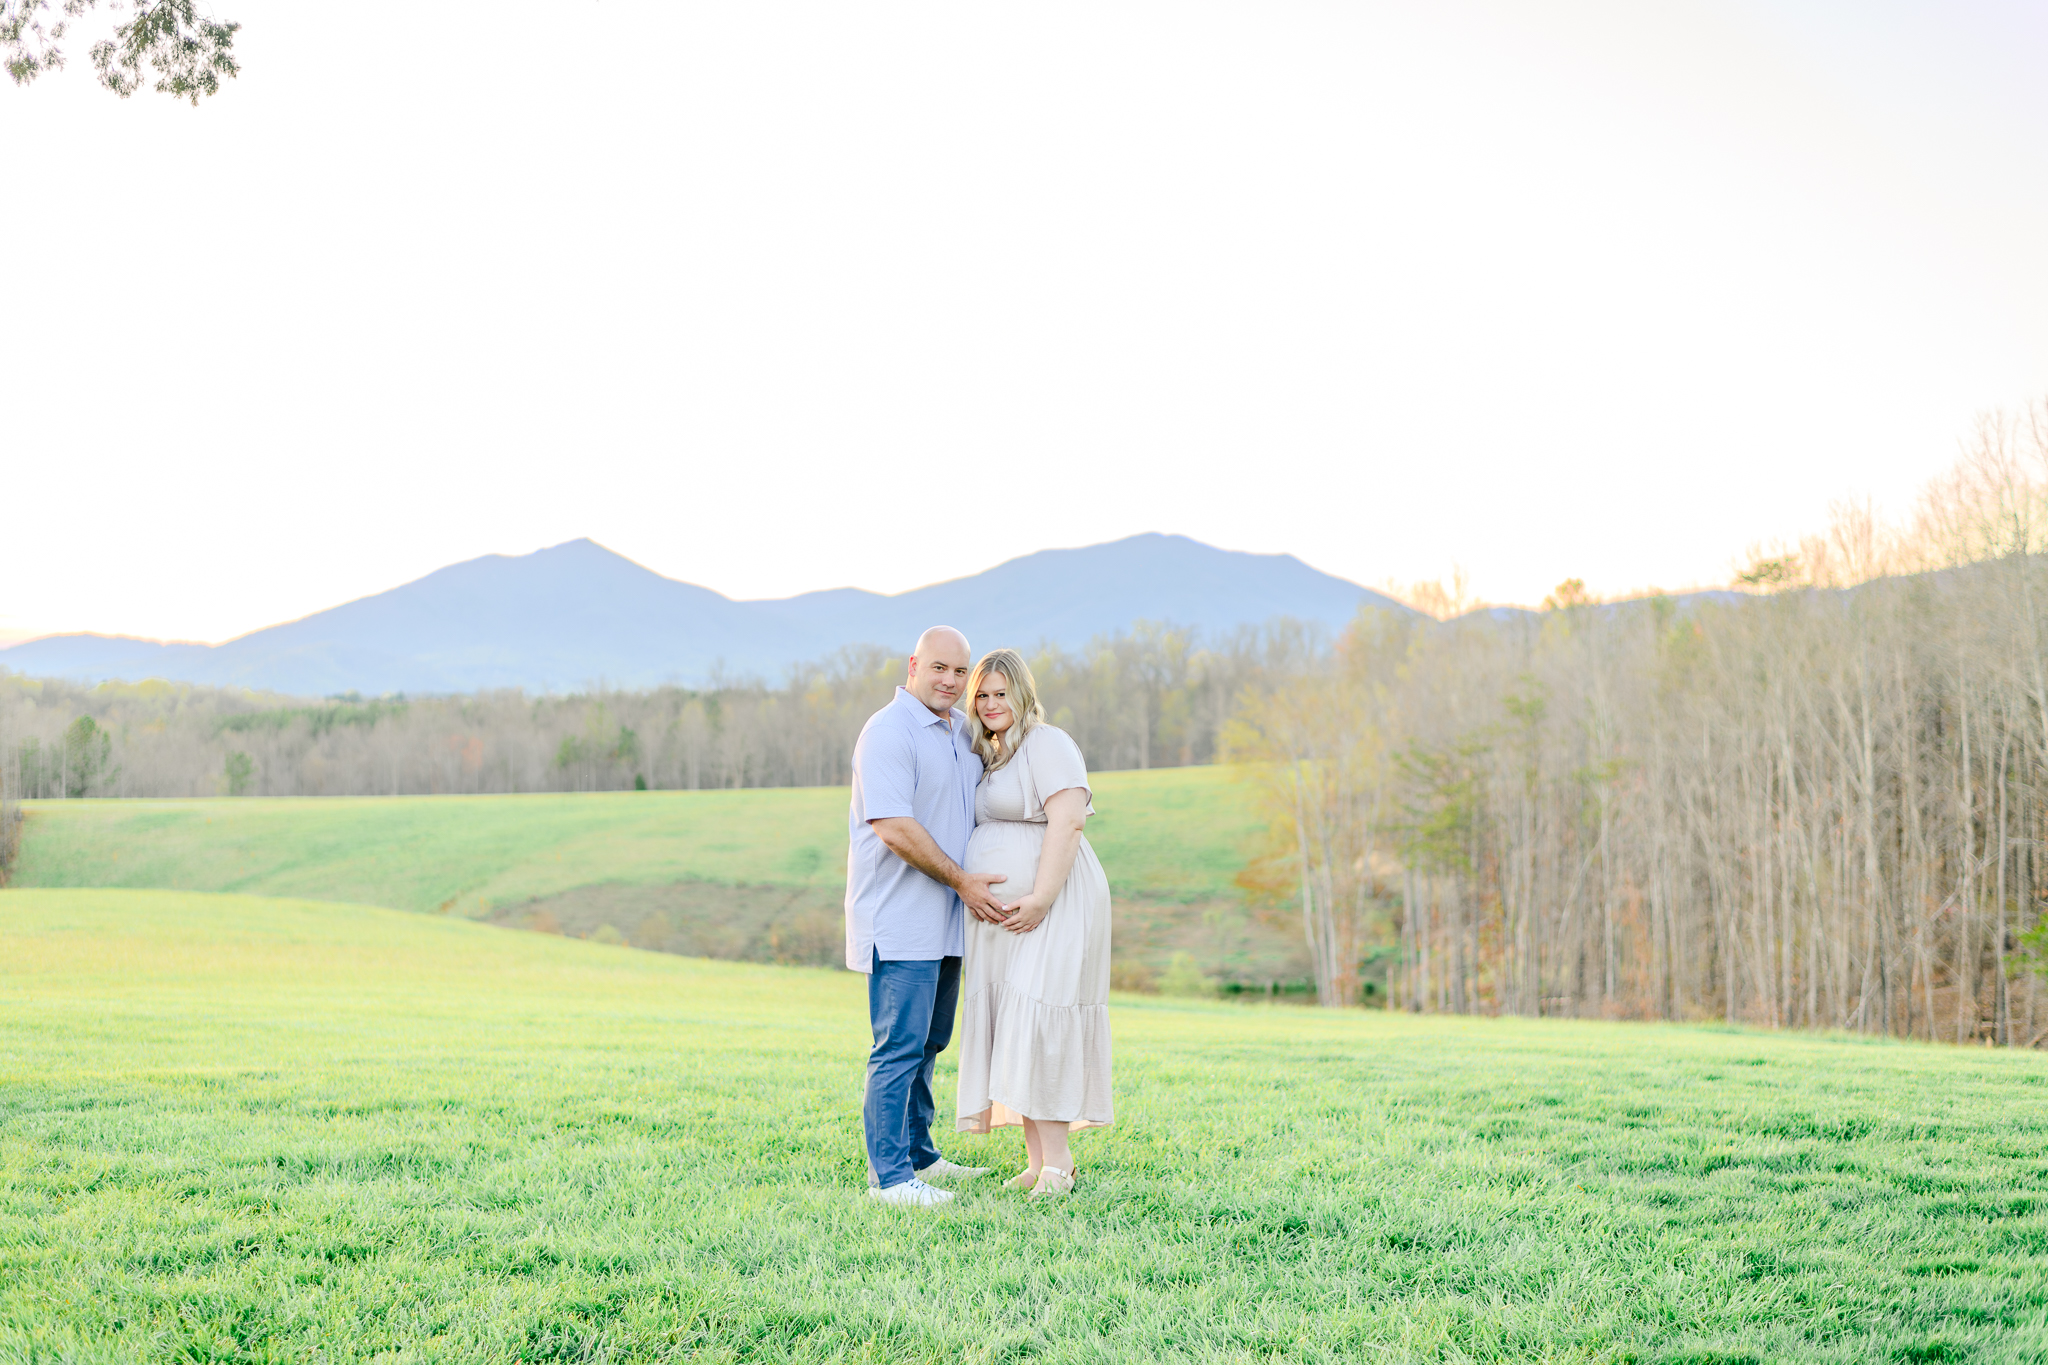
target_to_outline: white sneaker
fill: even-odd
[[[957,1181],[970,1179],[989,1174],[990,1168],[971,1167],[958,1164],[942,1157],[933,1164],[915,1172],[917,1178],[924,1181]]]
[[[949,1192],[935,1188],[918,1179],[914,1178],[886,1189],[870,1186],[868,1193],[870,1197],[880,1202],[898,1206],[937,1207],[950,1201],[955,1197]]]

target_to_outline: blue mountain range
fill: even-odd
[[[778,683],[788,669],[849,645],[876,644],[906,652],[924,627],[941,622],[962,628],[976,649],[1049,643],[1071,648],[1144,619],[1195,628],[1211,636],[1285,616],[1338,631],[1366,604],[1408,612],[1388,597],[1312,568],[1292,556],[1224,551],[1179,535],[1145,534],[1091,547],[1038,551],[975,575],[892,595],[843,588],[772,600],[742,601],[658,574],[585,538],[520,556],[490,555],[448,566],[402,586],[212,646],[82,634],[47,637],[0,650],[0,667],[25,675],[87,680],[160,678],[305,696],[455,693],[502,687],[565,692],[598,683],[631,688],[754,677]]]

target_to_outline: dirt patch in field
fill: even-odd
[[[840,888],[682,882],[652,885],[596,884],[493,909],[484,917],[491,923],[691,956],[799,965],[836,965],[844,961],[843,892]],[[1202,981],[1241,991],[1287,990],[1309,979],[1309,967],[1297,934],[1248,913],[1241,904],[1223,900],[1185,904],[1120,899],[1113,909],[1113,974],[1118,990],[1199,989]]]
[[[843,893],[833,888],[719,884],[701,880],[652,885],[596,884],[494,908],[484,917],[488,922],[690,956],[796,965],[830,965],[844,962]]]
[[[1231,900],[1173,903],[1127,899],[1113,905],[1112,975],[1116,989],[1144,991],[1163,989],[1199,994],[1197,982],[1205,980],[1217,987],[1262,993],[1272,988],[1284,994],[1312,977],[1301,935],[1251,914],[1242,904]]]

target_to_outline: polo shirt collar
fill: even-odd
[[[908,707],[921,724],[945,724],[950,731],[953,721],[953,716],[951,712],[944,716],[938,715],[908,691],[906,687],[899,685],[896,690],[895,703]]]

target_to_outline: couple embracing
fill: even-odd
[[[846,920],[848,968],[868,974],[872,1038],[863,1111],[872,1198],[890,1204],[932,1208],[953,1198],[937,1186],[989,1174],[945,1159],[932,1143],[934,1065],[962,1016],[956,1129],[979,1134],[1015,1124],[1025,1129],[1028,1168],[1006,1184],[1037,1197],[1065,1195],[1075,1184],[1069,1133],[1112,1122],[1107,996],[1110,966],[1110,898],[1105,874],[1082,832],[1092,809],[1085,762],[1073,739],[1045,722],[1029,669],[1016,650],[994,650],[975,665],[965,635],[942,625],[921,635],[909,663],[907,683],[863,727],[853,758]]]

